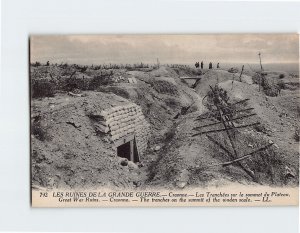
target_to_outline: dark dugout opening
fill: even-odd
[[[121,145],[117,147],[117,155],[120,157],[128,159],[130,161],[135,162],[139,162],[139,159],[137,150],[135,140],[132,140],[128,142]]]

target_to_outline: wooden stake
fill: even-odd
[[[261,61],[261,54],[260,51],[258,55],[259,57],[261,70],[260,74],[259,87],[259,92],[261,89],[262,75],[263,75],[262,73],[263,71],[263,69]]]
[[[242,68],[239,78],[240,82],[242,82],[241,77],[243,73],[244,67],[244,66],[243,64]]]
[[[261,70],[262,72],[263,70],[261,59],[261,54],[260,51],[258,55],[259,57]]]

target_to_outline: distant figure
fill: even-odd
[[[199,62],[196,62],[195,65],[196,68],[199,68]]]
[[[212,63],[210,61],[209,65],[209,69],[212,69]]]
[[[220,68],[219,63],[217,63],[217,68]]]
[[[46,66],[49,66],[50,64],[49,60],[48,62],[47,60]]]
[[[281,87],[277,86],[276,90],[277,88],[277,95],[280,95],[281,91]]]
[[[201,69],[203,69],[203,61],[201,61]]]

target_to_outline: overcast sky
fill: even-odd
[[[59,63],[63,62],[83,64],[125,63],[156,63],[157,57],[161,63],[174,63],[193,64],[197,61],[228,63],[258,63],[258,52],[262,52],[262,57],[263,63],[285,63],[298,62],[298,54],[299,48],[298,35],[294,34],[239,34],[223,35],[218,35],[99,35],[46,36],[32,36],[30,40],[31,56],[31,62],[39,61],[44,63],[49,60],[52,63]]]

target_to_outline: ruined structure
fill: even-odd
[[[111,107],[106,106],[99,111],[93,111],[88,114],[90,118],[94,120],[94,126],[96,131],[107,138],[113,144],[113,148],[118,156],[122,157],[134,162],[138,162],[140,158],[144,153],[147,147],[147,144],[150,133],[150,126],[143,115],[141,107],[133,103],[128,101],[118,102],[110,100],[110,101],[115,103]]]

